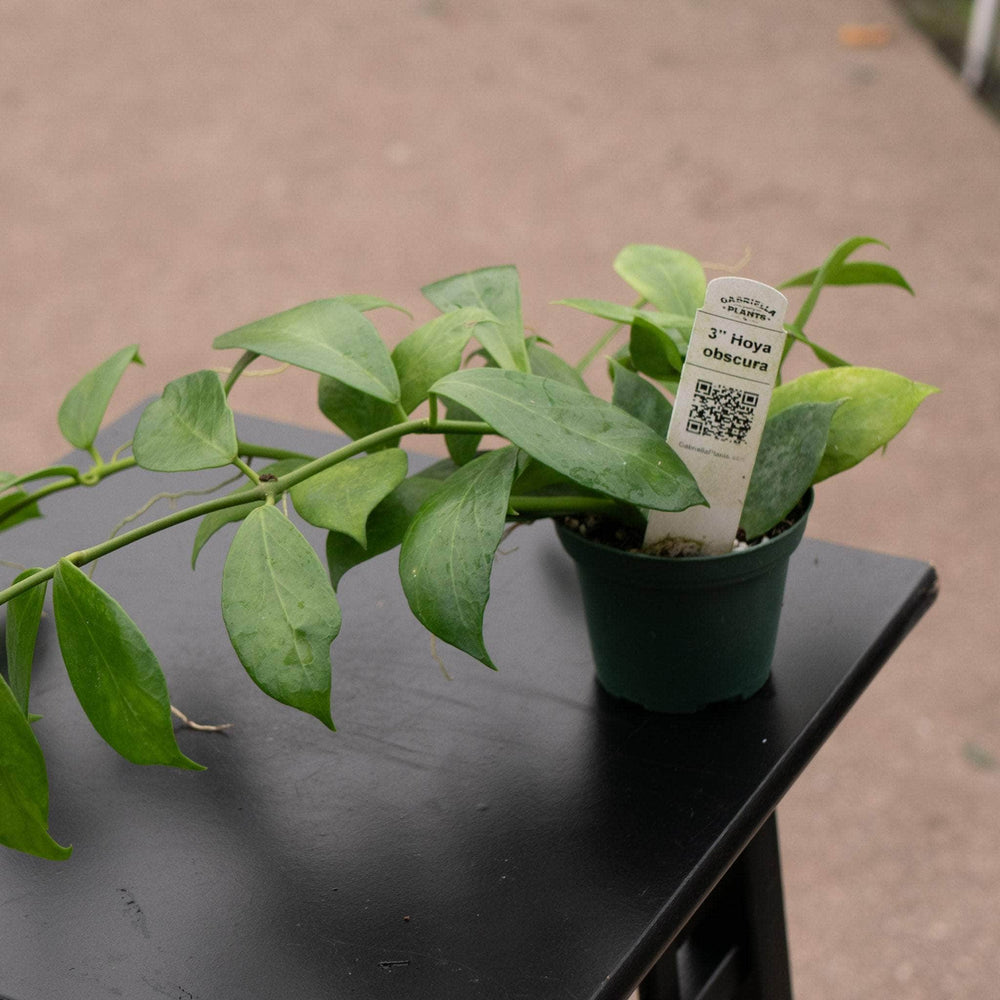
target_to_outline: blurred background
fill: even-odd
[[[650,241],[684,249],[711,265],[773,284],[816,265],[843,238],[865,233],[889,244],[860,255],[898,266],[917,291],[827,289],[811,322],[811,335],[855,363],[891,368],[941,387],[886,452],[822,487],[809,525],[812,536],[935,562],[942,596],[779,808],[796,995],[830,1000],[990,998],[1000,980],[1000,703],[996,493],[1000,466],[1000,125],[988,102],[977,99],[935,42],[947,33],[926,21],[948,9],[962,39],[972,5],[928,0],[518,0],[287,0],[281,5],[258,2],[0,0],[0,469],[23,474],[66,453],[54,418],[62,397],[80,375],[123,345],[139,342],[146,367],[129,370],[109,414],[117,417],[181,373],[234,361],[209,346],[218,333],[311,299],[346,292],[372,292],[409,307],[418,323],[435,312],[418,294],[421,284],[473,267],[515,262],[521,273],[526,323],[575,359],[604,327],[552,301],[581,296],[632,301],[610,264],[624,244]],[[237,409],[318,427],[314,379],[287,375],[241,382],[232,400]],[[406,335],[411,321],[383,311],[375,319],[392,339]]]

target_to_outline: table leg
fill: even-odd
[[[640,987],[640,1000],[792,1000],[776,818],[772,814],[703,903],[679,936],[646,977]]]
[[[773,813],[742,854],[737,864],[742,870],[743,893],[746,907],[746,946],[753,986],[746,996],[761,1000],[791,1000],[792,995],[776,815]]]
[[[638,995],[640,1000],[682,1000],[683,996],[680,984],[678,958],[679,943],[675,941],[659,959],[640,984]]]

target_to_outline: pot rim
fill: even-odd
[[[556,531],[562,546],[576,562],[595,567],[615,578],[664,587],[701,585],[710,586],[722,580],[733,582],[756,576],[781,559],[787,559],[801,541],[814,499],[814,492],[811,486],[804,495],[805,508],[796,523],[776,537],[752,546],[716,555],[667,557],[623,550],[585,537],[555,521]]]

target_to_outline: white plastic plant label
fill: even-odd
[[[645,538],[646,548],[663,548],[676,553],[708,555],[727,552],[733,547],[786,337],[783,322],[788,301],[780,292],[760,282],[738,277],[720,277],[708,283],[704,306],[697,311],[666,440],[688,466],[710,506],[693,507],[677,513],[651,511]]]

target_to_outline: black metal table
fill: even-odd
[[[935,572],[926,564],[807,540],[793,559],[773,679],[757,698],[688,717],[653,716],[607,698],[595,685],[572,566],[546,523],[516,530],[495,567],[486,639],[500,670],[495,674],[452,650],[441,648],[451,680],[438,669],[428,639],[406,610],[391,553],[353,571],[341,583],[344,627],[333,648],[335,732],[266,699],[242,671],[226,640],[217,595],[227,536],[210,541],[194,574],[188,565],[194,526],[133,546],[98,566],[96,580],[118,598],[147,635],[167,675],[172,701],[196,720],[235,723],[229,736],[179,732],[182,750],[209,768],[205,774],[136,767],[116,757],[95,735],[72,698],[50,621],[43,623],[31,706],[45,717],[35,727],[50,766],[52,835],[76,846],[72,860],[61,864],[0,853],[0,996],[14,1000],[162,1000],[532,998],[624,998],[641,982],[645,998],[790,997],[774,809],[781,797],[935,596]],[[2,558],[41,563],[106,536],[118,520],[172,481],[139,472],[114,484],[128,493],[110,504],[111,484],[74,496],[75,522],[63,495],[47,500],[47,518],[0,537]],[[330,448],[330,437],[295,430],[291,446],[316,453]],[[242,419],[242,436],[277,443],[276,425]],[[219,479],[218,472],[191,477],[196,485]]]

